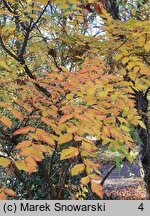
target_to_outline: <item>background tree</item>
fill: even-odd
[[[86,186],[96,197],[103,197],[102,185],[105,179],[101,179],[99,169],[100,165],[95,160],[97,148],[93,142],[86,138],[85,133],[95,137],[103,144],[109,145],[112,151],[118,152],[119,156],[115,158],[117,166],[120,166],[122,158],[133,161],[132,154],[134,143],[134,138],[131,130],[136,127],[142,137],[143,163],[148,194],[149,192],[149,152],[148,119],[146,115],[148,105],[147,96],[149,89],[149,65],[148,61],[149,43],[149,20],[140,21],[135,19],[124,22],[116,19],[121,19],[121,15],[116,15],[122,6],[114,6],[111,1],[105,2],[106,10],[101,2],[87,1],[83,4],[79,1],[72,0],[63,2],[57,1],[9,1],[1,0],[1,30],[0,34],[1,50],[1,100],[1,135],[2,139],[0,165],[6,167],[7,173],[13,173],[16,179],[14,185],[20,180],[21,184],[17,189],[20,198],[33,199],[58,199],[69,198],[65,188],[67,184],[79,174],[77,181]],[[11,191],[1,188],[1,199],[8,195],[16,195]],[[112,17],[107,13],[106,9],[111,13]],[[73,178],[69,174],[69,169]],[[24,195],[23,188],[26,190]]]

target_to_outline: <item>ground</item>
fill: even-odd
[[[104,184],[105,199],[122,199],[137,200],[146,199],[146,191],[144,185],[143,179],[141,178],[138,166],[138,163],[136,162],[133,164],[128,163],[130,162],[125,162],[124,161],[123,166],[120,172],[115,168],[107,179]],[[110,169],[112,165],[108,164],[109,165],[106,165],[101,168],[102,174],[102,176],[106,176],[105,175]]]

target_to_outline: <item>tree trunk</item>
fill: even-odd
[[[113,18],[114,19],[119,19],[119,6],[117,4],[117,0],[103,0],[104,5],[106,9],[111,15]]]
[[[148,115],[147,117],[148,111],[148,102],[147,95],[142,92],[136,92],[136,107],[142,119],[142,120],[146,127],[146,129],[143,128],[139,126],[137,128],[139,136],[141,141],[140,146],[140,158],[142,166],[143,172],[143,177],[144,179],[147,192],[147,199],[150,199],[150,137],[149,128]]]
[[[138,134],[141,141],[139,148],[140,150],[140,155],[139,153],[140,159],[141,167],[143,171],[143,177],[145,182],[147,193],[147,199],[150,199],[150,140],[149,125],[148,118],[147,113],[148,115],[148,101],[147,96],[148,90],[144,95],[144,92],[140,91],[141,92],[136,91],[138,92],[135,92],[136,102],[136,109],[137,109],[140,116],[141,116],[142,120],[146,127],[146,129],[145,129],[140,126],[137,127]],[[119,7],[117,4],[117,0],[103,0],[103,2],[107,11],[110,13],[114,20],[115,19],[120,19],[119,14]],[[142,2],[143,4],[147,3],[147,0],[143,0]],[[137,5],[139,9],[141,6],[141,5]]]

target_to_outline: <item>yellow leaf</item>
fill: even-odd
[[[79,152],[78,148],[72,147],[70,147],[67,149],[62,150],[60,158],[60,160],[68,159],[76,156],[80,153]]]
[[[18,170],[22,170],[26,172],[28,171],[28,168],[24,160],[19,160],[21,161],[16,161],[15,164]]]
[[[71,125],[71,126],[67,128],[67,132],[71,134],[77,131],[78,129],[78,127],[76,126]]]
[[[36,2],[40,3],[38,4],[42,4],[46,5],[48,1],[49,0],[36,0]]]
[[[85,168],[85,165],[83,164],[78,164],[74,166],[71,170],[71,174],[72,176],[77,175],[83,172]]]
[[[12,125],[13,125],[12,121],[8,118],[4,116],[3,116],[1,117],[0,118],[0,122],[4,124],[6,126],[11,129]]]
[[[128,74],[128,75],[131,79],[132,80],[134,81],[136,79],[137,75],[137,74],[132,71],[131,70]]]
[[[122,63],[125,64],[131,59],[127,57],[126,57],[122,59]]]
[[[122,123],[128,123],[126,119],[121,117],[117,117],[118,120]]]
[[[16,149],[22,149],[30,146],[31,145],[31,141],[27,140],[26,140],[24,141],[23,141],[17,144]]]
[[[126,70],[125,68],[121,68],[120,73],[122,74],[120,75],[125,75],[127,71]]]
[[[67,4],[60,4],[59,7],[61,9],[68,9],[69,7],[69,5]]]
[[[150,51],[150,41],[148,41],[144,46],[144,47],[147,53],[148,52]]]
[[[7,167],[8,167],[11,162],[12,161],[4,157],[0,157],[0,166]]]
[[[145,125],[142,120],[140,121],[138,121],[138,123],[142,128],[147,129]]]
[[[81,184],[86,185],[90,182],[90,179],[87,175],[85,178],[84,176],[81,180]]]
[[[123,131],[128,132],[130,131],[130,128],[124,125],[121,125],[120,127]]]
[[[123,56],[122,54],[117,54],[119,55],[116,55],[115,59],[116,61],[120,60]]]
[[[79,4],[81,2],[78,0],[69,0],[69,3],[75,4]]]
[[[51,157],[52,153],[53,155],[54,150],[54,148],[53,150],[50,146],[46,146],[47,151]]]
[[[33,148],[34,148],[42,152],[46,153],[48,151],[46,146],[39,144],[32,144]]]
[[[136,66],[136,62],[132,61],[133,62],[129,62],[127,66],[127,69],[130,70],[134,67]]]
[[[95,144],[88,142],[82,141],[81,149],[82,149],[87,152],[89,153],[93,153],[93,152],[97,151],[97,146],[96,148]]]
[[[1,67],[9,71],[10,71],[10,69],[4,61],[0,60],[0,67]]]
[[[72,140],[73,136],[72,138],[72,134],[66,133],[68,134],[64,134],[60,136],[58,140],[58,144],[61,144],[66,143]]]
[[[16,0],[7,0],[7,2],[17,3],[16,2]]]

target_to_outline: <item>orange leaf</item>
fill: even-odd
[[[102,199],[104,194],[102,185],[99,184],[92,181],[91,182],[91,188],[92,192],[96,194],[97,195]]]
[[[88,175],[90,179],[95,180],[101,180],[103,179],[99,176],[95,174],[92,174]]]
[[[67,149],[62,150],[60,160],[68,159],[76,156],[80,153],[79,152],[78,148],[72,147],[70,147]]]
[[[40,140],[52,146],[56,145],[55,144],[54,140],[51,135],[44,130],[42,129],[37,129],[36,132],[36,134]]]
[[[78,164],[74,166],[71,170],[71,174],[72,176],[77,175],[83,172],[85,168],[85,165],[83,164]]]
[[[0,14],[1,14],[9,16],[14,16],[14,14],[8,11],[3,11],[5,10],[0,9]]]
[[[0,200],[6,200],[7,199],[6,195],[2,192],[0,192]]]
[[[1,102],[0,103],[0,107],[5,108],[9,108],[9,105],[7,103]]]
[[[93,162],[90,160],[86,159],[85,161],[85,165],[88,166],[88,167],[93,169],[94,168],[100,168],[100,164],[97,164]]]
[[[102,14],[103,13],[104,5],[100,2],[98,3],[94,3],[93,5],[95,9],[98,14]]]
[[[53,124],[54,123],[50,122],[52,121],[47,118],[43,118],[45,117],[41,118],[41,121],[47,125],[51,127]]]
[[[29,156],[27,157],[26,157],[24,161],[25,161],[25,165],[26,164],[28,169],[28,173],[30,174],[34,172],[36,172],[36,167],[37,165],[34,159],[30,156]]]
[[[17,119],[22,121],[24,118],[22,114],[15,109],[14,108],[11,112],[12,115],[17,118]]]
[[[10,196],[16,196],[16,192],[12,191],[14,190],[8,189],[4,189],[5,194],[6,194]]]
[[[12,134],[14,135],[25,134],[31,131],[33,132],[35,129],[35,128],[28,126],[26,127],[24,127],[17,130]]]
[[[39,162],[43,160],[42,159],[40,156],[36,155],[32,155],[32,159],[35,161]]]
[[[67,121],[68,120],[73,118],[74,116],[74,114],[67,114],[69,115],[65,115],[60,118],[59,123],[62,123]]]
[[[31,107],[27,104],[22,105],[22,107],[29,113],[31,113],[33,111]]]
[[[0,119],[0,122],[4,124],[6,126],[11,129],[12,125],[13,125],[12,121],[8,118],[4,116],[3,115]]]

